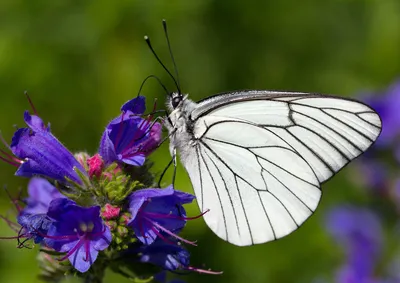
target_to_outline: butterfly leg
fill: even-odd
[[[176,155],[176,148],[173,149],[173,154],[172,159],[174,168],[172,182],[173,187],[174,187],[176,175],[177,164]]]
[[[173,162],[174,169],[173,174],[172,186],[174,187],[175,190],[175,183],[176,173],[177,165],[176,152],[176,148],[174,148],[173,151],[171,162]],[[183,215],[181,211],[180,206],[176,205],[177,208],[179,213],[179,216],[182,217]]]
[[[174,168],[173,174],[172,185],[174,186],[176,175],[177,162],[176,157],[176,150],[174,147],[172,157],[171,159],[163,171],[158,182],[158,186],[160,189],[161,185],[161,182],[165,174],[171,165],[173,164]]]
[[[173,158],[172,157],[168,164],[163,171],[158,182],[158,188],[161,188],[161,182],[166,172],[169,168],[173,162]]]

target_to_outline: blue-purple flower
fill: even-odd
[[[47,214],[50,203],[55,199],[60,198],[65,198],[65,196],[60,193],[56,187],[51,184],[45,179],[37,177],[33,177],[35,178],[30,179],[28,186],[28,198],[25,199],[26,205],[22,212],[24,214]]]
[[[374,146],[360,158],[358,168],[360,173],[363,177],[362,180],[365,185],[382,196],[387,197],[391,195],[391,176],[398,174],[390,171],[391,167],[383,160],[388,157],[400,164],[400,110],[400,79],[388,87],[385,91],[378,93],[371,92],[359,95],[360,98],[374,109],[381,117],[383,127],[379,138]]]
[[[19,238],[33,239],[35,243],[41,243],[46,235],[52,221],[47,215],[50,203],[55,199],[61,198],[65,198],[58,190],[45,179],[37,177],[33,177],[28,184],[28,198],[24,199],[27,204],[25,208],[19,212],[17,219],[18,224],[22,226],[19,232]]]
[[[31,177],[38,175],[45,176],[63,183],[67,183],[67,178],[77,183],[82,183],[78,175],[75,170],[79,170],[83,174],[87,174],[82,166],[74,157],[50,132],[50,126],[46,127],[38,116],[25,112],[24,119],[29,128],[21,128],[16,131],[13,137],[10,147],[14,155],[21,159],[21,164],[16,172],[16,176]]]
[[[35,116],[25,112],[24,119],[28,127],[19,129],[15,133],[9,146],[0,135],[0,140],[13,154],[0,149],[0,160],[17,167],[16,175],[31,178],[28,187],[28,197],[23,200],[18,195],[17,200],[8,194],[18,213],[16,223],[4,216],[0,216],[17,235],[9,237],[0,237],[0,239],[18,239],[18,247],[28,247],[27,241],[41,245],[39,264],[42,270],[41,276],[50,281],[59,281],[64,274],[74,273],[74,269],[85,274],[81,276],[87,281],[101,282],[104,275],[104,269],[110,266],[132,280],[148,275],[147,270],[136,270],[136,266],[127,266],[131,263],[143,266],[138,262],[146,262],[171,271],[180,270],[214,274],[221,273],[194,268],[189,265],[190,254],[181,243],[196,244],[181,238],[178,234],[185,226],[187,220],[198,218],[205,213],[188,219],[183,205],[192,202],[195,196],[175,190],[172,186],[162,189],[141,189],[142,183],[150,184],[153,177],[146,166],[136,169],[131,166],[142,166],[148,154],[158,146],[161,138],[161,124],[152,120],[151,114],[144,119],[145,104],[144,97],[139,96],[123,105],[121,115],[110,122],[102,137],[99,152],[90,157],[88,153],[83,152],[73,155],[52,135],[49,124],[45,126],[28,96]],[[120,266],[133,271],[133,275],[125,272]],[[71,265],[58,262],[68,259]],[[157,278],[166,283],[166,276]],[[183,283],[179,279],[170,282]],[[26,204],[23,209],[20,203]]]
[[[52,220],[48,218],[46,214],[20,214],[17,218],[18,224],[22,226],[18,234],[19,247],[23,247],[26,240],[33,239],[35,244],[41,243],[46,236],[52,222]],[[19,241],[24,238],[24,241]]]
[[[13,200],[16,208],[19,213],[17,217],[17,223],[10,220],[7,217],[0,215],[0,218],[5,221],[10,228],[17,234],[16,236],[6,237],[0,237],[0,239],[17,239],[18,243],[17,247],[20,248],[27,247],[26,242],[32,239],[36,244],[41,243],[46,235],[52,221],[45,213],[32,214],[26,213],[21,209],[17,202]]]
[[[107,248],[111,242],[112,237],[109,228],[103,222],[100,216],[100,206],[86,207],[77,206],[73,201],[66,199],[56,199],[51,204],[47,214],[53,221],[45,238],[45,243],[50,247],[59,252],[65,252],[66,254],[61,260],[68,258],[73,266],[80,272],[86,272],[95,261],[99,252]]]
[[[372,212],[364,208],[359,208],[348,206],[334,208],[327,216],[327,228],[330,233],[343,247],[347,255],[347,259],[345,265],[338,271],[338,282],[357,282],[364,283],[371,282],[376,263],[381,251],[382,239],[382,229],[378,217]]]
[[[139,248],[139,261],[146,263],[150,263],[158,266],[164,269],[169,271],[182,270],[189,268],[190,262],[190,253],[180,245],[167,243],[161,240],[157,240],[157,241],[150,245],[144,245]]]
[[[139,96],[124,104],[121,109],[122,114],[110,122],[102,136],[99,152],[106,164],[109,164],[116,161],[135,166],[139,166],[144,165],[145,157],[155,149],[161,138],[161,125],[155,122],[151,123],[151,115],[148,120],[141,117],[145,110],[145,97]]]
[[[364,101],[374,109],[375,109],[380,116],[382,120],[383,125],[382,130],[380,137],[377,141],[377,146],[381,147],[385,147],[397,144],[400,133],[400,80],[389,86],[385,92],[379,95],[375,93],[365,94],[361,97]]]
[[[143,245],[139,247],[136,251],[139,257],[139,261],[143,263],[149,263],[160,267],[164,270],[171,271],[183,270],[187,270],[194,271],[199,273],[216,274],[220,274],[223,272],[216,272],[214,271],[201,269],[190,266],[190,254],[187,250],[177,243],[171,242],[169,243],[165,241],[159,239],[150,245]]]
[[[176,235],[186,224],[186,212],[182,205],[184,204],[191,203],[195,197],[190,194],[174,190],[172,185],[164,189],[145,189],[136,191],[131,194],[129,198],[129,210],[132,215],[132,217],[128,224],[134,231],[138,239],[143,243],[148,245],[154,242],[159,237],[163,240],[166,235],[173,236],[181,240],[186,241]]]
[[[361,158],[359,164],[358,162],[358,167],[359,173],[362,177],[361,179],[357,177],[356,181],[359,182],[362,187],[366,187],[374,191],[374,192],[378,192],[382,194],[386,194],[390,185],[390,172],[388,167],[385,163],[381,162],[375,158],[369,158],[367,156]]]

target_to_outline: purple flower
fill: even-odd
[[[30,181],[28,185],[28,192],[29,198],[25,199],[27,206],[23,209],[22,214],[46,214],[50,205],[51,201],[57,198],[65,198],[65,196],[60,193],[56,187],[51,184],[45,179],[37,177],[33,177]]]
[[[191,243],[183,239],[176,235],[186,224],[186,212],[182,205],[187,203],[191,203],[195,197],[193,195],[174,190],[172,185],[164,189],[145,189],[136,191],[129,196],[129,211],[132,213],[132,217],[128,224],[134,231],[138,239],[143,243],[149,245],[155,241],[158,236],[163,240],[165,235],[169,235],[186,242]]]
[[[347,206],[334,208],[327,216],[327,228],[330,233],[343,247],[347,254],[347,262],[340,270],[338,274],[338,282],[355,282],[366,283],[371,281],[377,259],[381,251],[382,241],[382,229],[379,220],[375,214],[366,209]],[[355,277],[359,281],[352,281]]]
[[[41,243],[45,237],[47,233],[52,221],[48,218],[46,214],[21,214],[17,217],[17,221],[21,228],[18,234],[19,247],[23,247],[26,240],[20,243],[20,238],[24,238],[28,240],[33,239],[36,244]]]
[[[194,271],[200,273],[212,274],[216,275],[218,274],[222,274],[222,272],[218,272],[207,270],[200,269],[190,266],[190,253],[180,245],[173,243],[169,244],[161,240],[156,240],[153,244],[149,245],[143,245],[139,247],[136,251],[139,257],[139,261],[145,263],[149,263],[160,267],[165,270],[172,271],[181,270],[185,270]]]
[[[336,278],[336,282],[341,283],[389,283],[390,281],[383,280],[370,277],[365,277],[361,276],[350,266],[344,266],[339,270],[337,275]]]
[[[18,239],[18,248],[28,247],[25,244],[27,241],[33,239],[36,244],[41,243],[46,235],[52,221],[52,220],[48,218],[46,214],[34,214],[20,213],[17,217],[17,223],[16,223],[1,215],[0,214],[0,218],[5,221],[10,228],[17,234],[16,236],[6,237],[0,237],[0,239]]]
[[[161,138],[161,125],[158,123],[151,123],[151,119],[144,119],[140,117],[145,112],[145,97],[139,96],[124,104],[121,109],[122,114],[110,122],[102,136],[99,152],[106,164],[109,164],[116,161],[132,165],[139,166],[144,165],[145,157],[155,149]]]
[[[358,164],[358,169],[360,174],[362,178],[357,177],[357,182],[361,181],[362,186],[366,186],[371,189],[382,194],[386,194],[388,190],[390,184],[389,170],[388,166],[384,163],[374,158],[361,157],[360,161]]]
[[[24,119],[29,128],[22,128],[17,130],[14,135],[10,147],[14,155],[23,160],[16,173],[17,176],[30,177],[37,175],[45,176],[66,184],[68,178],[73,181],[80,184],[82,183],[78,175],[73,169],[80,170],[83,174],[87,174],[81,165],[67,149],[51,134],[49,127],[45,127],[41,119],[37,116],[25,112]]]
[[[375,93],[371,93],[362,95],[361,99],[364,101],[374,109],[375,109],[380,116],[382,120],[383,125],[382,130],[380,137],[377,141],[377,145],[381,147],[385,147],[390,146],[397,143],[400,132],[400,80],[391,85],[383,94],[378,95]]]
[[[176,244],[169,244],[159,240],[150,245],[144,245],[139,248],[139,261],[146,263],[150,263],[158,266],[166,270],[172,271],[188,269],[190,262],[190,256],[189,252],[180,246]]]
[[[65,199],[57,199],[51,202],[47,215],[54,220],[49,229],[45,241],[47,245],[57,251],[67,253],[61,260],[68,258],[73,266],[80,272],[86,272],[95,261],[99,252],[105,249],[109,246],[112,237],[109,228],[103,222],[100,216],[100,206],[88,207],[81,207],[77,205],[72,201],[64,198]]]

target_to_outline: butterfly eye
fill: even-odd
[[[182,96],[180,95],[175,97],[172,99],[172,104],[173,108],[176,108],[182,100]]]

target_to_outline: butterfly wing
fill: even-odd
[[[242,246],[265,242],[280,238],[297,229],[315,210],[321,197],[320,184],[325,181],[368,148],[377,138],[381,130],[381,121],[378,115],[369,107],[359,102],[335,97],[300,93],[284,93],[260,91],[247,91],[219,96],[201,102],[193,112],[191,118],[194,122],[193,133],[197,141],[190,154],[186,154],[182,161],[190,176],[201,211],[211,210],[203,216],[207,224],[219,237],[233,244]]]

